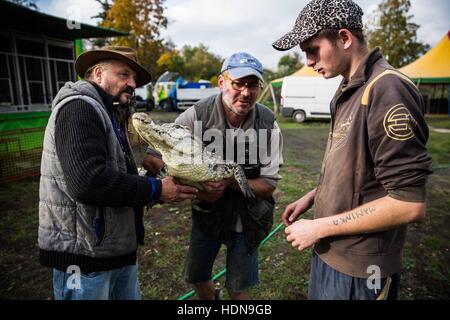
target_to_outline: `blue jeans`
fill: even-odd
[[[225,286],[228,291],[237,293],[241,292],[245,292],[252,287],[259,284],[258,267],[258,250],[248,255],[246,235],[242,233],[234,233],[232,244],[227,246],[227,250],[226,265],[227,269]],[[192,284],[211,280],[211,275],[214,262],[222,244],[221,242],[210,238],[204,234],[193,224],[191,235],[190,245],[183,272],[183,277],[186,282]]]
[[[58,300],[140,300],[141,296],[138,279],[137,265],[132,265],[108,271],[85,273],[81,273],[79,279],[79,284],[74,289],[73,278],[68,279],[73,275],[53,268],[53,283],[55,299]]]
[[[332,268],[328,265],[313,251],[309,284],[308,295],[308,300],[375,300],[379,297],[387,282],[387,278],[380,279],[380,289],[376,291],[368,287],[367,283],[367,279],[353,277],[342,273]],[[400,278],[399,274],[395,274],[390,277],[391,281],[388,290],[387,300],[396,300],[399,286]]]

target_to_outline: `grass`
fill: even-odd
[[[449,115],[429,115],[431,116],[426,116],[426,120],[429,126],[440,129],[450,129],[450,119]]]
[[[450,161],[450,134],[431,132],[428,147],[436,168],[435,174],[430,176],[428,188],[429,207],[426,219],[410,226],[403,254],[404,260],[400,293],[400,299],[450,299],[450,275],[447,267],[450,263],[450,234],[448,226],[450,222],[450,167],[446,167]],[[0,221],[0,264],[2,268],[0,275],[0,299],[46,299],[52,297],[51,270],[39,266],[37,240],[39,179],[33,178],[0,186],[0,210],[2,214]],[[188,202],[175,205],[158,205],[145,213],[146,243],[139,250],[140,283],[144,299],[176,299],[191,291],[191,287],[184,283],[181,277],[185,254],[188,248],[191,219]],[[284,138],[284,164],[281,170],[283,178],[275,195],[277,205],[274,220],[274,228],[280,223],[280,214],[288,204],[315,187],[319,178],[321,163],[328,135],[329,122],[313,122],[298,124],[289,119],[278,119]],[[306,299],[310,266],[310,251],[300,253],[287,243],[282,229],[260,248],[260,285],[252,290],[252,296],[257,299],[271,300],[282,299]],[[178,113],[151,112],[152,117],[161,121],[173,121]],[[220,251],[212,274],[220,272],[224,267],[224,250]],[[217,281],[222,288],[225,280],[223,276]],[[312,218],[311,210],[305,216]],[[224,299],[229,298],[225,292]]]

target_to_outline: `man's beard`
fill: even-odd
[[[118,104],[122,106],[123,107],[129,108],[135,105],[136,99],[135,101],[134,89],[130,86],[128,86],[126,87],[113,97],[113,101],[115,101],[115,104]],[[126,103],[122,103],[120,102],[120,98],[123,93],[127,93],[131,96],[128,98]]]
[[[240,117],[244,117],[249,113],[256,103],[255,101],[251,106],[250,105],[250,99],[241,99],[239,97],[237,101],[235,101],[231,99],[224,99],[224,103],[223,103],[228,110],[233,113]],[[250,107],[248,108],[246,108],[246,110],[239,112],[239,110],[234,106],[235,102],[245,103],[249,105]]]

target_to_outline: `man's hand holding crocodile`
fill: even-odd
[[[198,191],[196,188],[189,186],[177,184],[172,176],[168,176],[162,180],[162,190],[160,199],[165,202],[173,203],[174,202],[179,202],[188,199],[196,199]]]

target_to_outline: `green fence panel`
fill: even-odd
[[[20,129],[26,129],[42,127],[46,127],[51,112],[46,111],[44,112],[32,112],[22,113],[4,114],[0,114],[0,131],[6,131]]]
[[[28,113],[0,114],[0,183],[20,179],[25,177],[39,174],[40,163],[45,129],[51,112],[30,112]]]

